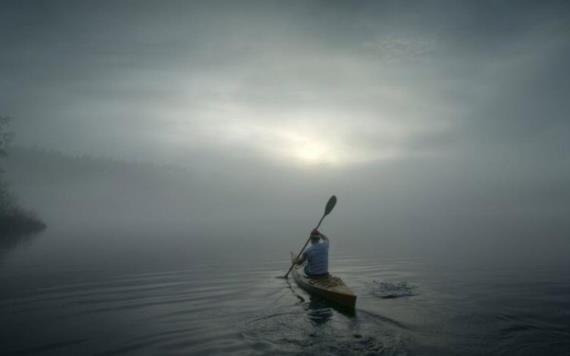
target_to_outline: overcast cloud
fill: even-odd
[[[195,154],[233,150],[270,160],[309,161],[332,164],[375,161],[421,155],[456,154],[458,149],[479,149],[478,145],[527,146],[554,154],[552,145],[559,144],[567,148],[568,83],[566,65],[570,60],[568,9],[564,2],[441,2],[431,3],[302,1],[298,2],[160,2],[122,1],[101,3],[64,1],[4,2],[1,13],[0,91],[2,112],[17,118],[18,143],[70,152],[169,160]]]

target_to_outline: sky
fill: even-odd
[[[447,155],[458,151],[516,149],[532,155],[556,155],[556,143],[568,149],[568,85],[566,64],[569,58],[569,6],[562,2],[533,2],[511,1],[470,2],[324,1],[214,1],[210,2],[144,1],[85,2],[67,1],[3,1],[1,6],[0,105],[3,114],[15,117],[19,144],[49,148],[72,153],[176,161],[184,157],[219,154],[294,164],[346,165],[356,163],[379,164],[383,161],[418,156]]]
[[[570,112],[568,64],[570,60],[570,5],[563,1],[109,1],[1,1],[0,6],[0,113],[13,117],[17,145],[70,154],[177,165],[198,172],[213,172],[232,179],[224,184],[244,203],[249,197],[236,191],[265,192],[272,198],[291,198],[306,193],[304,199],[327,198],[330,191],[347,197],[347,209],[373,220],[378,204],[372,197],[391,202],[380,210],[398,217],[399,225],[413,209],[415,216],[443,212],[483,216],[541,217],[541,228],[548,225],[568,229],[565,217],[570,200]]]

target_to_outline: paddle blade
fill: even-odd
[[[334,208],[337,202],[337,199],[335,195],[333,195],[326,204],[325,211],[324,215],[328,215]]]

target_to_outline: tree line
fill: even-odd
[[[0,164],[0,237],[12,235],[25,234],[39,231],[45,228],[45,224],[40,220],[34,214],[19,207],[13,194],[10,193],[8,185],[5,179],[5,169],[4,165],[6,157],[8,154],[8,147],[14,136],[13,132],[8,128],[12,118],[6,116],[0,116],[0,162],[3,164]]]

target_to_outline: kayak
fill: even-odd
[[[330,275],[325,277],[313,278],[307,277],[304,272],[302,266],[296,265],[292,271],[293,278],[299,287],[311,294],[316,295],[341,306],[353,309],[355,307],[356,299],[357,298],[353,291],[348,288],[341,278]]]

